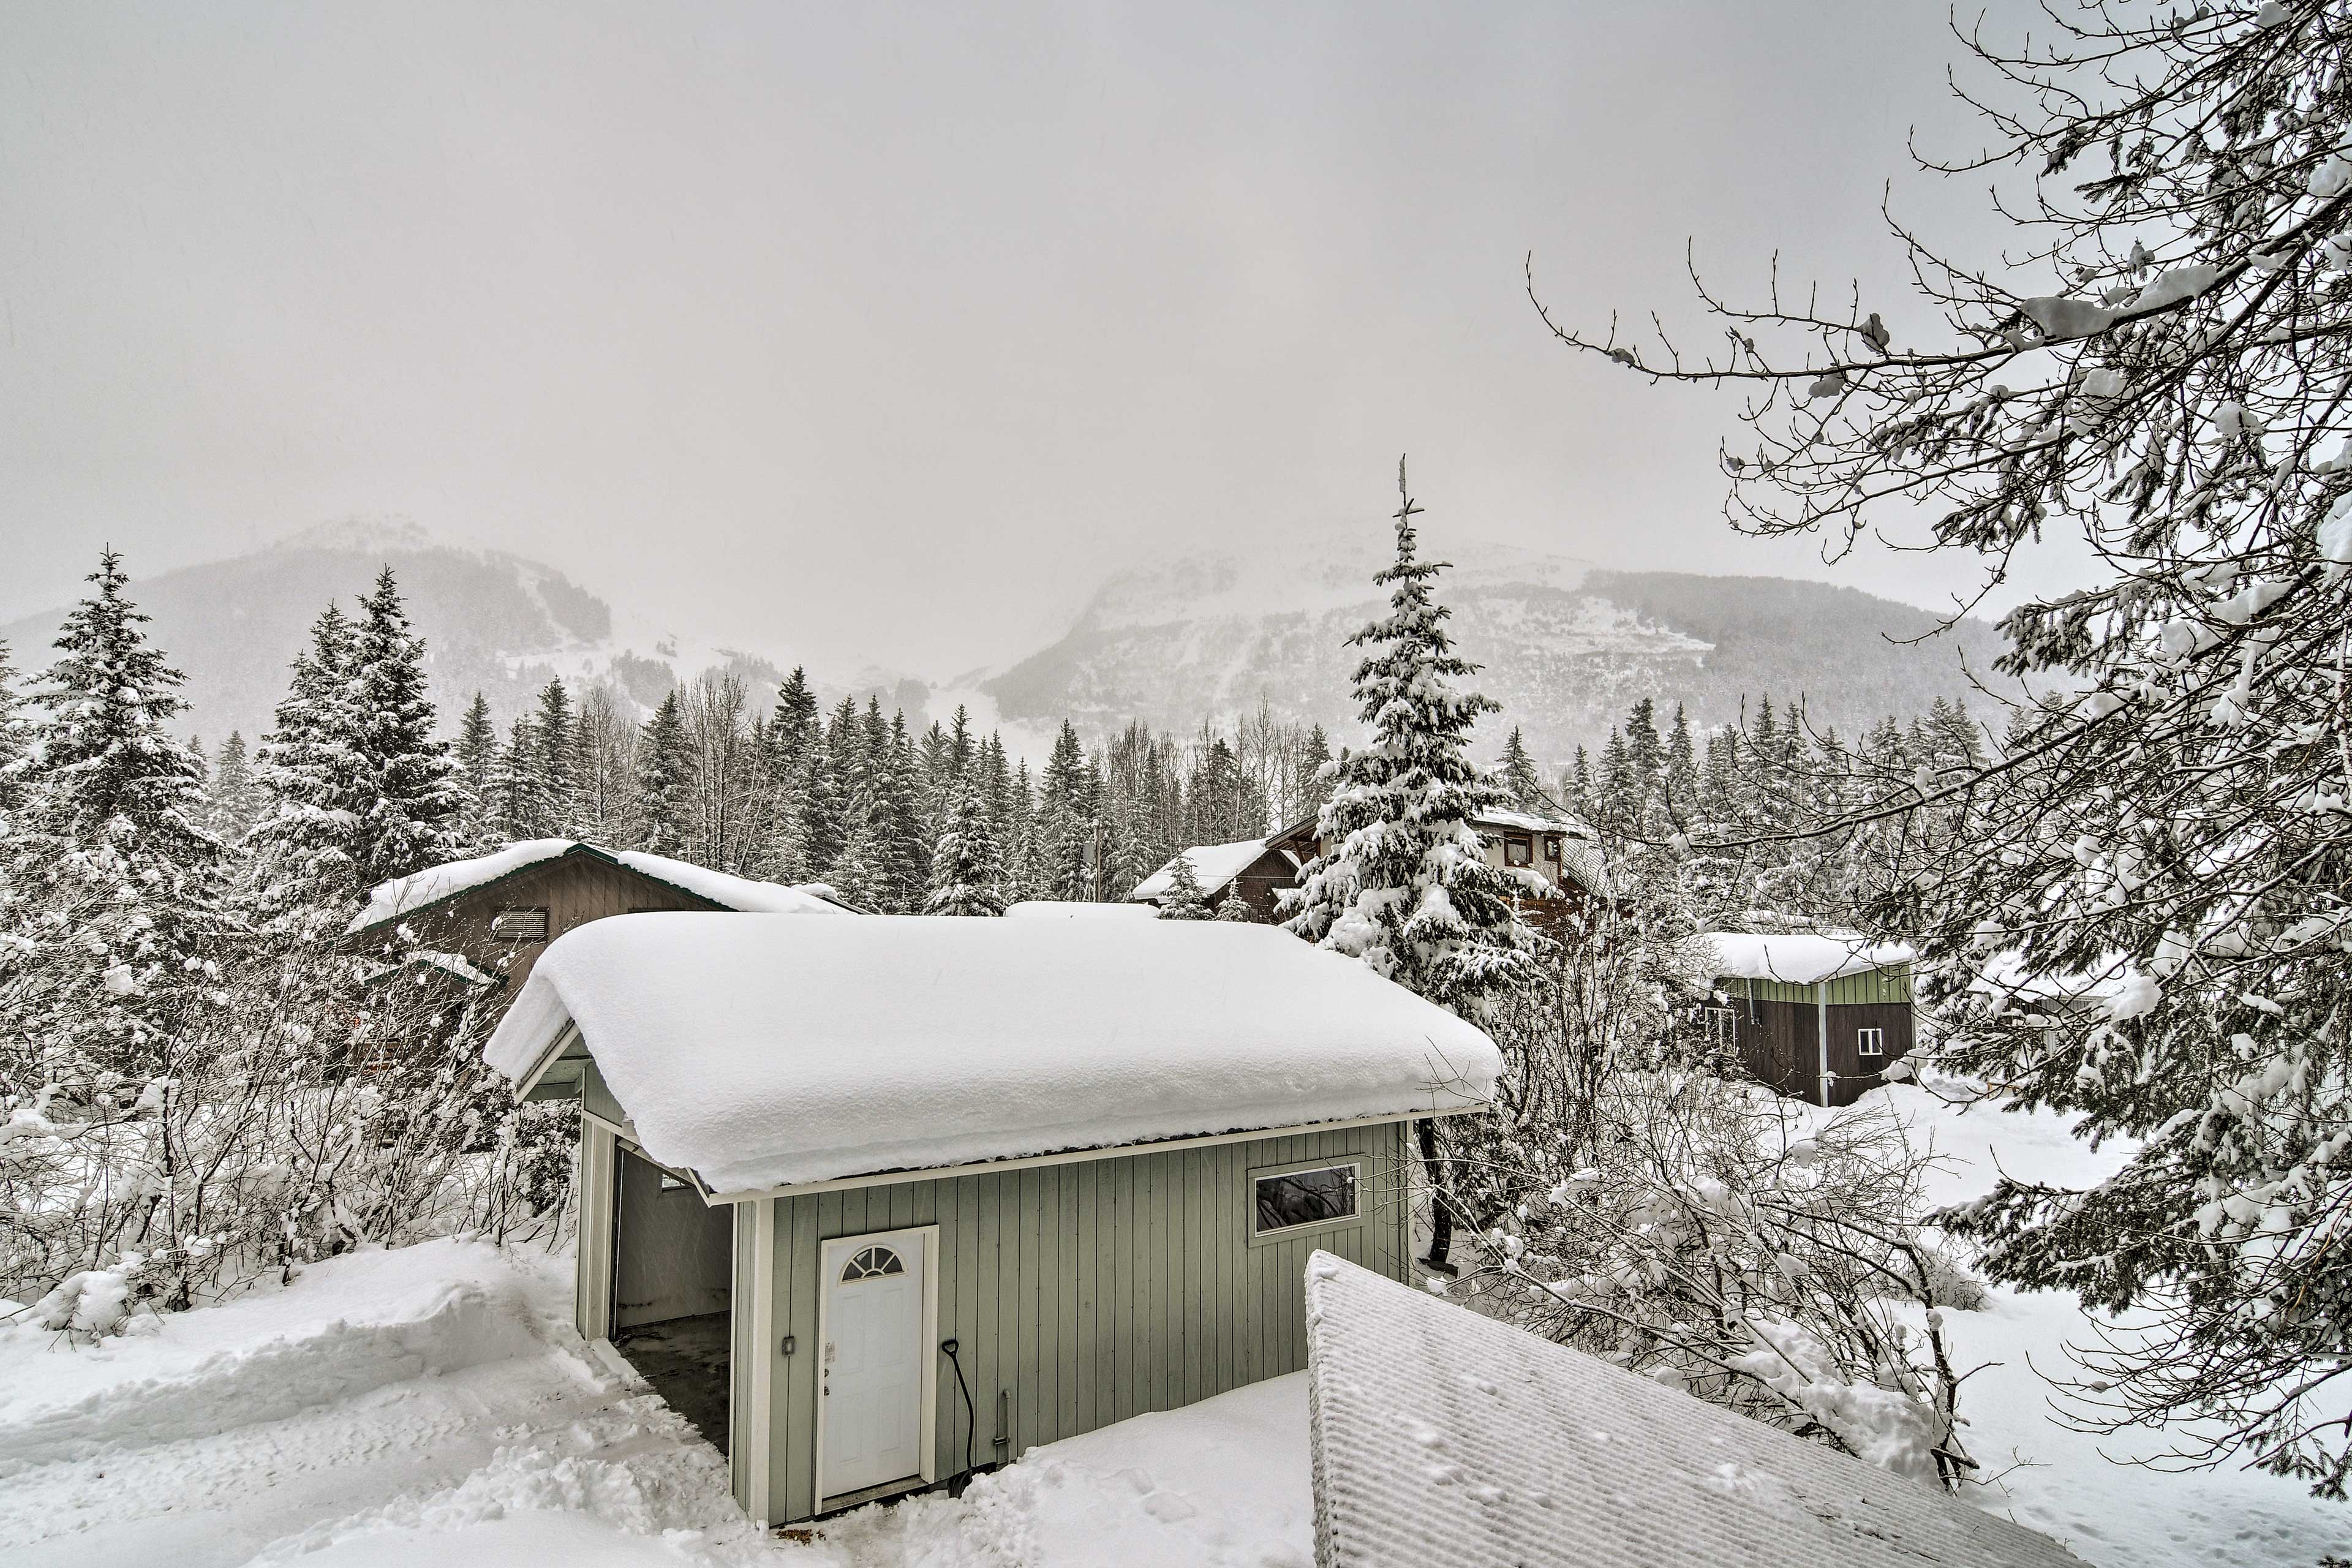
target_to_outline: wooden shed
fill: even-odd
[[[1916,954],[1907,944],[1874,944],[1855,934],[1766,934],[1716,932],[1706,937],[1715,953],[1713,991],[1705,1013],[1710,1037],[1728,1055],[1735,1055],[1750,1076],[1783,1093],[1827,1106],[1847,1106],[1884,1080],[1884,1069],[1906,1055],[1916,1040],[1911,967]]]
[[[1129,902],[1158,905],[1173,894],[1176,859],[1188,861],[1202,889],[1202,901],[1213,910],[1230,896],[1238,897],[1259,922],[1271,923],[1281,918],[1277,906],[1280,891],[1298,885],[1300,863],[1296,855],[1262,838],[1189,847],[1139,882],[1128,896]]]
[[[583,1100],[576,1323],[598,1352],[624,1359],[729,1453],[737,1498],[755,1519],[785,1523],[944,1481],[1048,1442],[1304,1367],[1303,1268],[1318,1246],[1396,1279],[1410,1273],[1408,1119],[1482,1110],[1501,1063],[1483,1033],[1347,960],[1255,924],[1106,920],[794,919],[648,913],[599,921],[552,944],[488,1047],[488,1060],[527,1091],[569,1079]]]
[[[825,888],[787,886],[724,873],[645,851],[615,851],[581,841],[550,838],[515,842],[481,856],[439,864],[377,886],[347,929],[347,940],[365,949],[396,944],[404,957],[520,987],[549,942],[588,921],[622,914],[659,910],[725,910],[772,913],[853,913]]]

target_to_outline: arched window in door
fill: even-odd
[[[876,1246],[864,1248],[852,1257],[844,1267],[840,1279],[845,1283],[871,1278],[904,1274],[906,1270],[902,1260],[897,1251],[887,1247]]]

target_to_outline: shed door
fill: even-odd
[[[925,1251],[921,1231],[905,1231],[836,1239],[824,1243],[825,1323],[820,1381],[823,1471],[820,1483],[824,1497],[836,1497],[919,1474],[924,1350]]]

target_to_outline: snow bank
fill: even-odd
[[[491,1246],[439,1241],[395,1250],[369,1250],[309,1266],[291,1288],[242,1297],[219,1306],[136,1321],[145,1331],[80,1348],[27,1323],[0,1329],[0,1478],[121,1444],[153,1445],[285,1417],[303,1409],[394,1383],[530,1352],[539,1347],[516,1278]]]
[[[1032,1450],[1013,1467],[975,1481],[966,1495],[960,1532],[978,1561],[1058,1568],[1311,1568],[1313,1501],[1307,1456],[1306,1374],[1300,1372],[1239,1389],[1181,1409],[1147,1415]],[[909,1555],[905,1560],[961,1563],[966,1559]]]
[[[1129,895],[1129,902],[1155,902],[1174,890],[1174,871],[1178,858],[1189,862],[1204,895],[1217,891],[1265,853],[1267,842],[1264,837],[1229,843],[1194,847],[1180,851],[1178,856],[1140,881]]]
[[[485,1052],[491,1066],[520,1080],[572,1020],[649,1156],[726,1192],[1182,1137],[1447,1109],[1487,1100],[1501,1062],[1483,1032],[1347,959],[1267,927],[1224,922],[957,920],[889,916],[818,921],[686,912],[614,916],[577,928],[550,945]]]
[[[1711,932],[1703,937],[1716,951],[1716,977],[1768,980],[1798,984],[1816,984],[1838,977],[1914,962],[1917,952],[1904,943],[1873,944],[1858,934],[1765,934]]]

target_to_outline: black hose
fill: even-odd
[[[952,1338],[942,1342],[941,1348],[950,1356],[967,1410],[966,1476],[974,1468],[973,1445],[976,1428],[976,1411],[971,1392],[961,1367],[958,1341]]]

